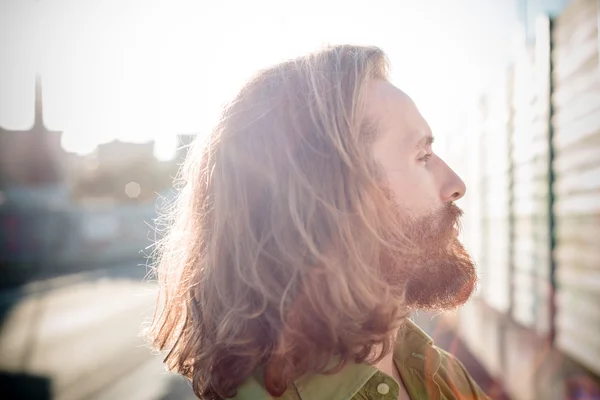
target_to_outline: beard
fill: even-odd
[[[389,253],[382,255],[382,265],[384,277],[392,287],[404,300],[404,305],[411,310],[445,311],[454,309],[466,302],[475,290],[477,283],[477,276],[475,264],[457,237],[457,231],[462,210],[452,203],[450,203],[443,208],[423,218],[415,219],[404,217],[399,218],[405,238],[409,240],[411,250],[395,255]]]

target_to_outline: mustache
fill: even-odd
[[[439,211],[440,215],[439,217],[440,221],[440,227],[443,229],[453,231],[455,227],[459,232],[462,228],[461,219],[464,214],[463,210],[453,203],[449,203]]]
[[[434,213],[434,217],[439,219],[447,224],[453,225],[459,222],[460,218],[462,217],[464,213],[462,209],[458,207],[455,203],[451,202],[453,203],[448,203],[439,210]]]
[[[446,205],[424,217],[416,219],[409,220],[405,226],[408,236],[430,244],[444,242],[451,238],[454,238],[454,232],[455,228],[460,231],[461,227],[460,220],[464,213],[462,209],[458,207],[455,203],[447,203]]]

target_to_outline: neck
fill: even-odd
[[[391,350],[374,366],[382,372],[392,377],[397,377],[398,373],[393,360],[394,355],[393,346]],[[394,343],[398,333],[398,329],[395,329],[391,335]]]
[[[378,369],[382,372],[393,378],[399,385],[399,389],[398,400],[410,400],[410,397],[407,391],[399,371],[396,366],[394,362],[394,353],[393,349],[381,359],[375,366]],[[398,330],[394,330],[392,338],[394,339],[394,343],[397,338]]]

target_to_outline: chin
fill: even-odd
[[[476,289],[477,283],[477,276],[475,264],[458,240],[455,240],[452,252],[443,257],[434,257],[426,260],[426,268],[421,268],[406,282],[405,291],[405,298],[409,307],[426,310],[445,311],[454,310],[468,301]]]

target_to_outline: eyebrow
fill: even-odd
[[[431,134],[421,138],[417,143],[416,147],[419,148],[430,146],[434,143],[435,139]]]

